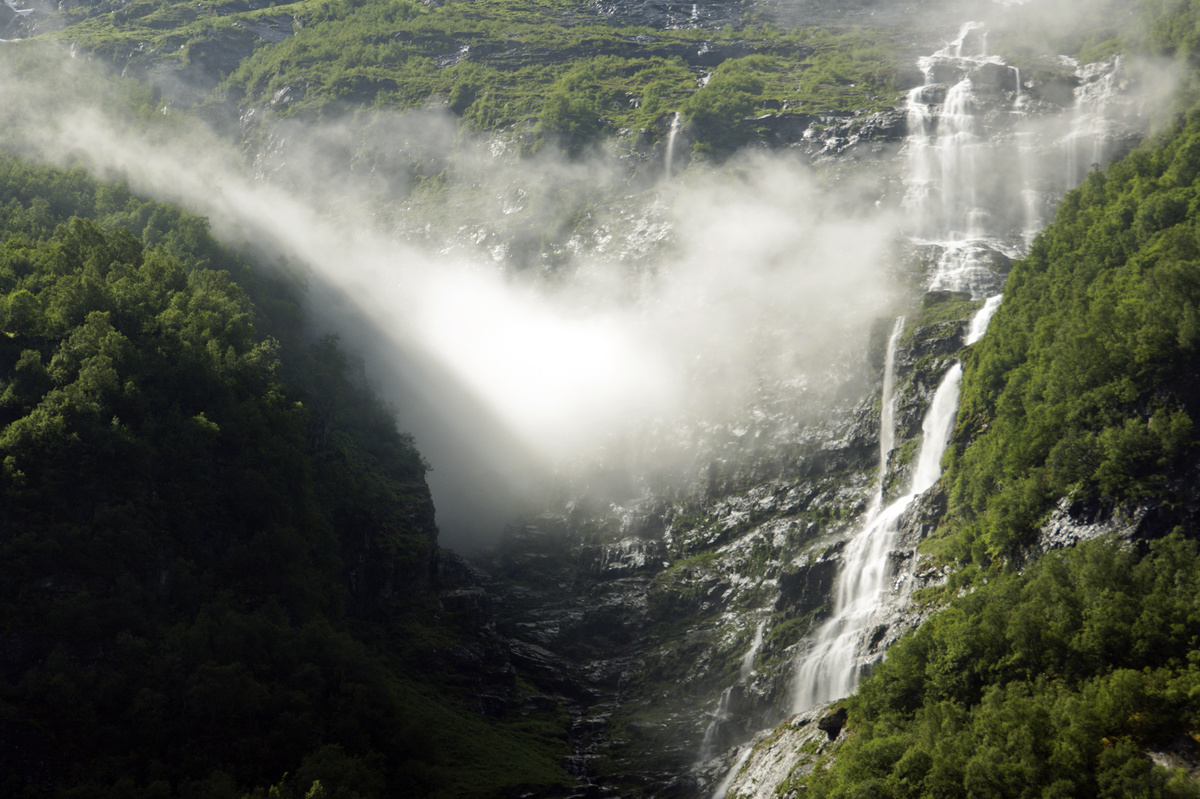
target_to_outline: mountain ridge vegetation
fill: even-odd
[[[814,796],[931,797],[975,796],[1186,797],[1200,791],[1189,770],[1196,761],[1198,624],[1195,478],[1200,454],[1195,429],[1195,282],[1200,259],[1196,186],[1200,171],[1200,113],[1194,105],[1196,58],[1193,3],[1148,4],[1148,34],[1131,45],[1178,59],[1184,72],[1177,118],[1123,159],[1091,174],[1059,204],[1055,219],[1008,275],[1003,300],[984,338],[965,352],[962,400],[940,490],[948,494],[948,511],[925,547],[961,568],[941,591],[946,606],[893,647],[846,705],[852,731],[828,768],[790,782]],[[1129,516],[1135,529],[1043,555],[1037,535],[1052,510],[1074,506],[1101,518]]]
[[[411,664],[457,636],[452,620],[438,621],[431,589],[436,578],[436,528],[422,458],[333,338],[310,338],[295,291],[213,241],[203,220],[171,206],[137,199],[122,185],[0,157],[0,274],[2,413],[0,512],[0,645],[5,653],[0,679],[0,761],[5,794],[16,796],[233,796],[252,787],[305,795],[320,781],[326,796],[418,795],[491,796],[504,785],[567,784],[555,722],[524,718],[503,733],[458,707],[455,693]]]
[[[0,158],[0,490],[0,787],[13,796],[491,796],[570,793],[568,721],[558,709],[475,712],[475,684],[454,663],[482,664],[469,604],[438,603],[436,532],[422,458],[336,340],[312,335],[294,285],[214,242],[204,220],[75,171],[42,167]],[[831,769],[810,782],[813,795],[1191,796],[1195,785],[1149,760],[1147,752],[1190,747],[1198,722],[1196,546],[1178,533],[1139,551],[1096,543],[1030,563],[1039,522],[1064,497],[1111,510],[1156,501],[1155,534],[1195,532],[1197,341],[1200,120],[1194,113],[1064,199],[1056,222],[1015,269],[992,332],[966,354],[962,410],[944,484],[951,511],[929,546],[963,570],[948,587],[967,594],[903,642],[849,703],[852,735]],[[304,118],[359,105],[410,108],[443,102],[468,130],[527,132],[530,151],[553,141],[573,155],[624,134],[659,140],[676,111],[690,120],[696,152],[718,156],[756,141],[754,114],[861,109],[896,104],[902,43],[873,41],[860,31],[663,31],[580,23],[569,4],[363,2],[303,3],[243,13],[296,16],[303,28],[208,76],[218,98]],[[199,13],[181,2],[76,8],[80,21],[56,34],[113,59],[161,47],[185,70],[204,61]],[[1195,2],[1166,3],[1139,47],[1196,66]],[[437,64],[475,36],[514,42],[512,58]],[[680,49],[725,46],[705,86]],[[507,696],[534,693],[512,669],[494,676]],[[1116,47],[1106,34],[1085,45],[1106,54]],[[145,93],[143,113],[155,114],[163,97]],[[548,50],[567,60],[538,63]]]

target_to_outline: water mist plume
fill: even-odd
[[[460,252],[439,253],[384,232],[360,201],[373,192],[321,162],[317,145],[304,162],[285,165],[287,180],[255,180],[240,153],[171,116],[160,125],[118,116],[100,100],[64,101],[61,77],[54,92],[41,81],[7,76],[0,91],[10,143],[21,143],[26,154],[58,164],[80,164],[101,177],[125,179],[135,191],[184,205],[210,218],[215,236],[273,254],[304,270],[315,317],[363,352],[368,367],[435,468],[430,482],[449,543],[469,544],[481,526],[498,526],[509,495],[520,493],[535,472],[566,460],[599,457],[608,445],[654,427],[737,415],[762,379],[832,367],[889,298],[881,270],[894,228],[886,219],[835,214],[801,163],[789,159],[749,158],[720,173],[697,175],[637,201],[656,208],[671,230],[652,265],[631,265],[618,259],[583,258],[565,278],[548,282]],[[495,171],[540,170],[527,181],[551,192],[558,172],[612,170],[602,164],[567,164],[543,158],[527,166],[498,159]],[[396,119],[410,133],[446,120]]]

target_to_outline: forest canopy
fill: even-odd
[[[435,685],[417,663],[460,633],[435,620],[429,605],[438,548],[423,460],[354,364],[332,338],[315,336],[304,324],[302,298],[294,284],[216,244],[203,220],[171,206],[138,199],[120,184],[95,182],[80,172],[37,167],[0,156],[0,428],[0,787],[6,795],[234,797],[271,788],[281,796],[491,795],[507,784],[563,784],[561,742],[524,729],[506,729],[458,709],[453,688]]]

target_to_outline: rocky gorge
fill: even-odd
[[[478,623],[502,640],[501,658],[530,681],[520,702],[556,704],[570,712],[574,769],[586,786],[573,795],[789,796],[792,784],[840,742],[845,713],[823,703],[792,716],[797,668],[822,624],[829,620],[848,545],[860,532],[876,492],[889,502],[907,491],[922,438],[922,427],[942,378],[986,326],[984,298],[1000,292],[1009,266],[1072,176],[1048,178],[1027,167],[1030,184],[996,191],[996,180],[1017,161],[1061,159],[1079,136],[1059,121],[1103,74],[1116,107],[1123,103],[1120,61],[1064,79],[1036,85],[991,56],[964,54],[964,41],[976,29],[964,28],[961,38],[924,64],[927,81],[910,91],[910,107],[859,119],[774,116],[757,120],[766,130],[792,124],[793,134],[768,136],[776,145],[801,147],[815,161],[840,159],[873,143],[907,142],[889,156],[908,167],[908,203],[919,207],[932,192],[937,210],[916,208],[924,233],[906,246],[911,302],[889,343],[890,320],[880,319],[858,362],[823,380],[840,386],[818,416],[799,420],[785,403],[756,408],[750,420],[709,431],[707,441],[728,441],[726,448],[696,457],[704,466],[671,487],[642,482],[635,498],[598,502],[585,494],[509,528],[493,555],[478,559],[444,600],[473,603]],[[856,655],[863,671],[934,609],[926,600],[947,579],[948,568],[920,549],[945,512],[944,488],[936,483],[901,512],[886,558],[887,588]],[[1119,155],[1138,139],[1140,122],[1110,108],[1115,123],[1088,145],[1103,158]],[[1089,524],[1064,511],[1047,524],[1046,542],[1090,536]],[[880,456],[882,403],[887,403],[895,440]],[[991,226],[983,231],[967,220],[986,204]],[[973,96],[955,109],[951,88],[966,85]],[[955,170],[967,162],[997,171],[962,175]],[[926,146],[941,165],[928,172]],[[946,150],[975,148],[967,157]]]
[[[688,228],[688,196],[713,175],[722,192],[749,173],[792,170],[828,190],[815,205],[782,191],[783,215],[821,217],[852,206],[850,232],[898,222],[877,282],[855,296],[872,316],[827,326],[812,342],[787,340],[821,325],[774,327],[766,312],[738,319],[711,337],[753,341],[730,372],[697,356],[686,394],[727,393],[737,400],[681,419],[651,414],[551,468],[535,470],[515,432],[447,461],[421,428],[416,441],[435,466],[430,479],[444,543],[471,528],[461,555],[440,547],[426,483],[401,486],[411,503],[387,522],[406,535],[391,537],[356,528],[341,553],[348,614],[388,625],[404,668],[439,679],[459,711],[538,739],[566,763],[567,782],[507,786],[507,796],[797,796],[805,773],[829,761],[847,738],[844,699],[896,643],[956,594],[953,563],[925,544],[946,524],[951,498],[941,472],[942,453],[974,432],[953,426],[960,376],[999,305],[1012,264],[1024,257],[1065,192],[1142,140],[1154,110],[1145,66],[1107,51],[1077,60],[1050,52],[993,55],[987,26],[939,5],[936,29],[903,34],[915,57],[853,103],[824,108],[776,98],[777,88],[733,89],[738,153],[715,150],[698,112],[644,111],[672,88],[614,92],[602,118],[571,102],[633,68],[662,71],[697,93],[709,85],[755,86],[790,58],[805,62],[786,83],[833,49],[819,38],[802,45],[750,27],[743,4],[605,3],[549,12],[569,31],[600,18],[630,29],[551,46],[529,33],[413,31],[440,3],[386,10],[396,32],[371,32],[371,47],[402,46],[431,84],[459,68],[402,116],[364,106],[395,101],[402,82],[355,69],[326,82],[266,55],[344,8],[225,6],[172,42],[107,53],[129,78],[150,83],[149,114],[191,109],[237,141],[258,185],[293,192],[345,225],[365,206],[368,223],[324,250],[306,230],[227,220],[256,255],[286,239],[277,261],[301,261],[317,318],[363,350],[405,428],[416,383],[443,409],[436,422],[473,446],[503,425],[476,385],[415,359],[384,321],[420,308],[418,268],[481,264],[488,281],[542,298],[567,293],[607,267],[641,310],[657,280],[668,286],[673,260],[708,217]],[[1160,522],[1153,501],[1112,507],[1063,495],[1025,557],[1107,534],[1133,538]],[[559,59],[593,62],[552,84],[565,122],[557,133],[508,96],[503,124],[477,69],[525,75]],[[795,25],[898,25],[909,12],[901,3],[868,1],[767,4],[753,10]],[[474,358],[467,372],[504,373],[502,332],[461,283],[455,287],[456,321]],[[487,468],[539,484],[515,512],[453,513],[494,486],[475,476]],[[396,270],[362,288],[336,279],[378,254],[355,246],[381,230],[388,244],[380,260]],[[761,254],[767,277],[797,275],[779,266],[818,260],[800,234]],[[341,445],[316,404],[308,447],[320,457],[340,457]],[[239,184],[224,183],[199,205],[222,210],[221,195],[240,196]],[[582,116],[593,137],[574,149],[566,133]],[[580,353],[560,348],[543,371],[565,370]],[[507,322],[515,326],[543,308],[513,304]],[[510,389],[538,374],[512,369],[502,384]],[[340,193],[344,176],[361,179],[362,197]],[[64,8],[38,10],[45,31]],[[735,271],[728,292],[759,276]],[[679,340],[708,333],[702,325],[677,331]],[[396,610],[429,615],[427,630]],[[272,222],[295,209],[269,203]],[[461,380],[453,396],[432,379]],[[722,385],[732,371],[754,378]],[[802,297],[781,291],[778,308]],[[240,68],[258,57],[258,77]],[[804,348],[829,350],[804,362]],[[411,367],[409,383],[388,381]],[[552,337],[536,329],[525,343]]]

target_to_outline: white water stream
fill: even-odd
[[[681,117],[680,112],[675,112],[671,124],[669,131],[665,156],[665,176],[668,180],[672,177],[674,156],[678,134],[680,129]]]
[[[721,727],[731,716],[731,703],[735,687],[745,685],[755,673],[754,664],[758,653],[762,647],[767,619],[759,622],[749,648],[743,657],[740,665],[738,681],[735,686],[727,687],[720,696],[717,707],[706,729],[702,744],[699,762],[703,763],[718,754],[716,748]]]
[[[908,492],[885,508],[868,515],[862,528],[847,544],[843,556],[843,566],[837,583],[833,615],[814,634],[811,646],[802,659],[797,673],[793,712],[800,712],[818,704],[847,696],[855,689],[863,670],[878,657],[878,653],[864,650],[865,638],[873,628],[891,577],[889,558],[898,532],[898,519],[918,496],[937,482],[941,475],[940,462],[954,424],[962,368],[956,363],[947,372],[938,388],[922,425],[923,441]]]
[[[991,295],[971,322],[964,341],[969,345],[981,339],[1001,300],[999,292],[1004,276],[995,266],[1025,250],[1032,228],[1042,226],[1029,134],[1017,125],[1005,144],[997,145],[983,128],[985,111],[1023,115],[1027,100],[1022,90],[1020,71],[986,52],[986,41],[977,22],[965,24],[954,41],[919,63],[926,83],[910,92],[907,99],[909,176],[906,203],[912,214],[915,240],[939,245],[942,253],[930,281],[930,290],[966,292],[976,299]],[[793,695],[793,713],[851,694],[867,669],[884,654],[872,639],[890,605],[906,600],[911,581],[895,573],[891,556],[899,533],[898,520],[917,498],[940,479],[942,458],[954,424],[962,370],[957,362],[944,374],[923,420],[921,445],[909,487],[905,494],[883,508],[882,490],[894,434],[892,391],[895,350],[904,319],[900,319],[888,344],[880,425],[880,464],[876,492],[859,529],[846,543],[830,618],[814,633],[798,664]],[[1006,76],[1013,84],[1010,92],[996,87]],[[979,93],[977,81],[992,88],[986,96]]]
[[[1120,88],[1120,62],[1076,68],[1080,84],[1067,126],[1029,110],[1038,104],[1025,93],[1020,70],[987,53],[987,39],[979,23],[966,23],[952,42],[919,62],[926,83],[908,94],[908,170],[906,200],[914,243],[935,245],[942,251],[927,288],[932,291],[966,292],[975,300],[988,298],[969,324],[963,343],[970,346],[981,339],[999,305],[1008,259],[1022,255],[1047,220],[1054,201],[1083,178],[1090,163],[1102,163],[1109,156],[1105,104]],[[888,341],[881,402],[877,487],[859,528],[845,544],[830,617],[811,637],[796,666],[792,713],[849,695],[872,664],[884,655],[873,639],[889,608],[905,602],[912,581],[892,568],[899,519],[918,497],[941,479],[941,461],[955,422],[962,368],[955,362],[943,376],[923,418],[921,447],[905,494],[884,507],[883,487],[895,434],[893,391],[896,351],[905,323],[899,318]],[[713,797],[723,799],[752,748],[747,745]],[[727,691],[717,712],[727,711]]]

